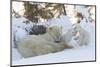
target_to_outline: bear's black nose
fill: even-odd
[[[59,43],[61,41],[56,41],[54,42]]]

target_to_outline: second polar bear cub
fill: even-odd
[[[63,42],[70,48],[74,47],[70,44],[70,41],[72,41],[72,39],[77,33],[78,32],[73,29],[75,28],[70,28],[72,29],[68,29],[68,30],[62,37],[62,42]]]
[[[45,54],[57,52],[65,49],[66,47],[67,46],[63,44],[59,44],[60,42],[61,34],[61,27],[55,26],[50,27],[48,28],[46,33],[43,35],[36,36],[34,35],[30,35],[26,37],[26,38],[21,41],[20,42],[18,45],[18,50],[24,58],[36,56],[43,55]],[[57,43],[58,41],[59,43]]]
[[[74,28],[74,30],[78,32],[78,34],[75,38],[76,42],[77,40],[78,45],[83,46],[84,45],[88,45],[90,40],[89,32],[84,29],[78,24],[76,24]]]

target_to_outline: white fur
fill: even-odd
[[[18,45],[18,49],[22,56],[26,58],[26,57],[30,57],[42,55],[46,54],[60,51],[66,48],[66,47],[67,46],[62,43],[55,43],[55,41],[59,41],[60,39],[61,33],[60,35],[61,29],[61,28],[57,26],[52,26],[54,27],[51,27],[47,29],[47,33],[43,35],[38,36],[32,35],[29,36],[22,40]]]
[[[74,30],[75,28],[75,32],[76,31],[79,33],[77,37],[76,35],[76,39],[75,37],[77,43],[81,46],[86,45],[88,45],[89,41],[90,36],[89,38],[89,32],[82,28],[80,25],[76,24]]]
[[[71,46],[70,42],[75,35],[76,35],[77,31],[76,31],[72,28],[70,29],[62,36],[62,40],[67,46],[72,47],[72,44]]]

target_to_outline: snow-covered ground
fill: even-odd
[[[13,65],[21,65],[34,64],[39,64],[52,63],[68,62],[84,61],[96,60],[95,59],[95,51],[94,47],[87,46],[89,47],[83,47],[75,49],[67,49],[63,51],[55,53],[53,53],[45,55],[34,57],[23,59],[25,58],[15,61],[13,61]]]
[[[12,47],[12,65],[21,65],[34,64],[38,64],[53,63],[68,62],[82,61],[86,61],[95,60],[95,27],[91,24],[93,23],[85,23],[85,20],[82,20],[80,24],[81,28],[82,27],[89,32],[90,36],[90,44],[89,42],[88,46],[81,46],[81,47],[77,45],[75,45],[75,42],[74,41],[70,42],[75,46],[76,46],[76,47],[72,49],[66,49],[60,52],[54,53],[50,53],[45,55],[33,57],[27,58],[23,58],[17,50],[17,49]],[[49,21],[48,21],[46,25],[52,26],[53,25],[58,25],[63,26],[63,28],[62,33],[64,34],[69,29],[72,27],[72,24],[70,20],[69,21],[69,17],[65,16],[61,16],[63,17],[57,19],[53,19]],[[26,20],[27,19],[20,18],[18,21],[18,18],[16,22],[16,19],[17,18],[12,18],[12,23],[17,23],[19,25],[23,26],[20,28],[22,28],[25,26],[22,24],[23,25],[19,24],[17,22],[22,22],[22,20]],[[11,27],[14,29],[12,30],[13,32],[17,29],[15,28],[16,26]]]

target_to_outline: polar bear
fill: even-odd
[[[67,47],[64,43],[60,42],[62,43],[56,43],[60,41],[61,35],[61,27],[55,26],[51,26],[53,27],[49,27],[47,30],[47,31],[48,32],[43,35],[38,36],[32,35],[26,37],[26,38],[19,42],[18,46],[18,50],[24,58],[36,56],[43,55],[45,54],[57,52],[63,50]]]
[[[70,43],[70,42],[72,39],[77,33],[78,32],[73,29],[75,28],[70,28],[72,29],[68,29],[68,31],[63,35],[62,36],[61,41],[68,46],[66,47],[68,48],[73,48],[73,47]]]
[[[84,45],[88,45],[90,40],[89,37],[90,39],[89,32],[82,28],[79,24],[75,24],[74,29],[74,30],[78,32],[78,35],[74,38],[78,44],[78,45],[83,46]]]

